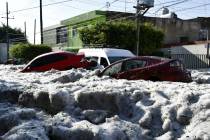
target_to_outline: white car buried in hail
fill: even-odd
[[[86,59],[87,58],[88,60],[92,60],[97,62],[99,66],[105,67],[116,61],[127,58],[134,57],[136,56],[131,52],[128,50],[123,49],[107,48],[83,48],[85,49],[80,49],[78,53],[84,53]]]

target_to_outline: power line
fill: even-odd
[[[96,1],[93,2],[95,3],[88,3],[86,0],[85,2],[80,0],[77,0],[74,2],[78,2],[90,5],[96,4],[95,5],[101,4],[103,5],[105,3],[102,4],[100,1],[100,3]],[[118,8],[120,6],[113,6],[112,4],[112,7],[114,7]],[[105,9],[106,5],[102,7],[104,7]],[[101,9],[102,9],[102,8],[101,7]],[[84,9],[83,8],[83,10],[84,10]]]
[[[109,7],[114,3],[120,0],[115,0],[111,2],[108,2],[105,4],[106,5],[98,9],[99,10],[100,10],[107,7],[108,6]],[[110,5],[107,5],[108,4]]]
[[[180,12],[184,11],[198,8],[203,7],[210,5],[210,3],[205,3],[207,4],[204,4],[192,7],[180,9],[179,9],[174,12]]]
[[[160,4],[156,4],[155,6],[158,6],[170,3],[182,1],[184,0],[172,0],[170,1],[165,2],[161,3],[160,1]]]
[[[183,0],[178,2],[165,6],[164,6],[155,11],[154,13],[156,13],[162,9],[163,8],[169,7],[183,3],[187,2],[188,1],[190,0]]]
[[[9,12],[11,13],[15,13],[29,10],[35,9],[41,7],[39,6],[33,6],[35,7],[31,7],[17,10]],[[47,7],[48,6],[60,4],[72,1],[73,0],[67,0],[63,1],[57,2],[46,4],[44,4],[43,7]],[[77,8],[72,6],[72,8],[76,8],[77,10]],[[2,13],[1,15],[3,15]]]
[[[192,0],[184,0],[179,2],[177,2],[163,7],[169,7],[183,3],[190,1]]]

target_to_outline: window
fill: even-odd
[[[201,41],[207,40],[208,36],[208,30],[206,29],[201,29],[199,33],[199,40],[203,40]]]
[[[104,67],[108,66],[108,62],[107,62],[106,58],[101,57],[101,60],[100,65],[103,65]]]
[[[120,63],[116,63],[118,64],[113,65],[107,69],[106,70],[104,73],[104,75],[112,76],[120,72],[121,71],[122,63],[121,61]]]
[[[90,61],[94,61],[98,62],[98,57],[85,57],[86,59]]]
[[[67,57],[63,55],[55,54],[53,55],[48,55],[37,59],[33,61],[30,65],[30,67],[36,67],[45,65],[59,61],[61,61],[67,59]]]
[[[146,61],[138,60],[128,60],[127,62],[126,60],[123,66],[123,71],[127,71],[132,69],[144,67],[146,65]]]
[[[72,37],[76,37],[77,35],[77,27],[74,26],[72,29]]]
[[[110,57],[108,58],[111,64],[112,63],[113,63],[120,60],[128,58],[129,57]]]
[[[66,43],[67,41],[67,36],[68,38],[67,31],[67,27],[60,27],[62,28],[57,28],[56,31],[56,37],[57,41],[56,42],[57,44],[62,43]]]
[[[184,43],[189,42],[189,37],[185,36],[182,36],[178,39],[180,39],[180,43]]]

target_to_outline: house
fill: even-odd
[[[78,30],[83,27],[93,24],[97,22],[104,21],[116,20],[120,18],[135,20],[135,13],[129,13],[110,11],[104,11],[96,10],[90,12],[79,15],[65,20],[61,21],[59,25],[48,27],[44,29],[44,44],[60,49],[64,48],[68,48],[71,50],[77,50],[83,46],[82,42],[79,37]],[[149,22],[158,28],[162,29],[165,35],[164,41],[164,45],[167,45],[181,43],[187,43],[207,39],[207,32],[210,28],[210,18],[203,18],[201,17],[193,19],[185,20],[180,19],[175,16],[173,18],[169,18],[147,17],[143,17],[140,22]]]
[[[121,16],[125,17],[133,15],[132,13],[127,13],[108,11],[103,11],[95,10],[97,11],[93,11],[76,16],[65,20],[61,21],[59,25],[52,26],[45,28],[44,27],[43,38],[43,43],[50,46],[62,49],[63,47],[67,47],[71,49],[72,50],[77,50],[83,46],[82,42],[79,37],[78,30],[83,27],[86,26],[99,22],[108,21],[114,18],[119,18],[119,16]]]

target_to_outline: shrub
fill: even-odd
[[[136,51],[136,27],[135,22],[131,21],[115,21],[113,22],[101,22],[91,26],[87,26],[79,30],[80,37],[84,45],[85,44],[89,44],[93,46],[95,45],[93,44],[101,44],[105,46],[105,47],[110,45],[112,46],[130,50],[134,52]],[[140,26],[140,45],[141,49],[139,48],[141,52],[140,53],[145,55],[149,55],[158,50],[162,45],[163,39],[164,39],[164,35],[162,31],[156,28],[153,25],[146,23]]]
[[[25,62],[29,61],[36,57],[36,56],[40,55],[44,53],[50,52],[53,50],[49,47],[44,45],[36,45],[26,44],[21,43],[13,45],[10,49],[10,55],[12,58],[21,59]]]

